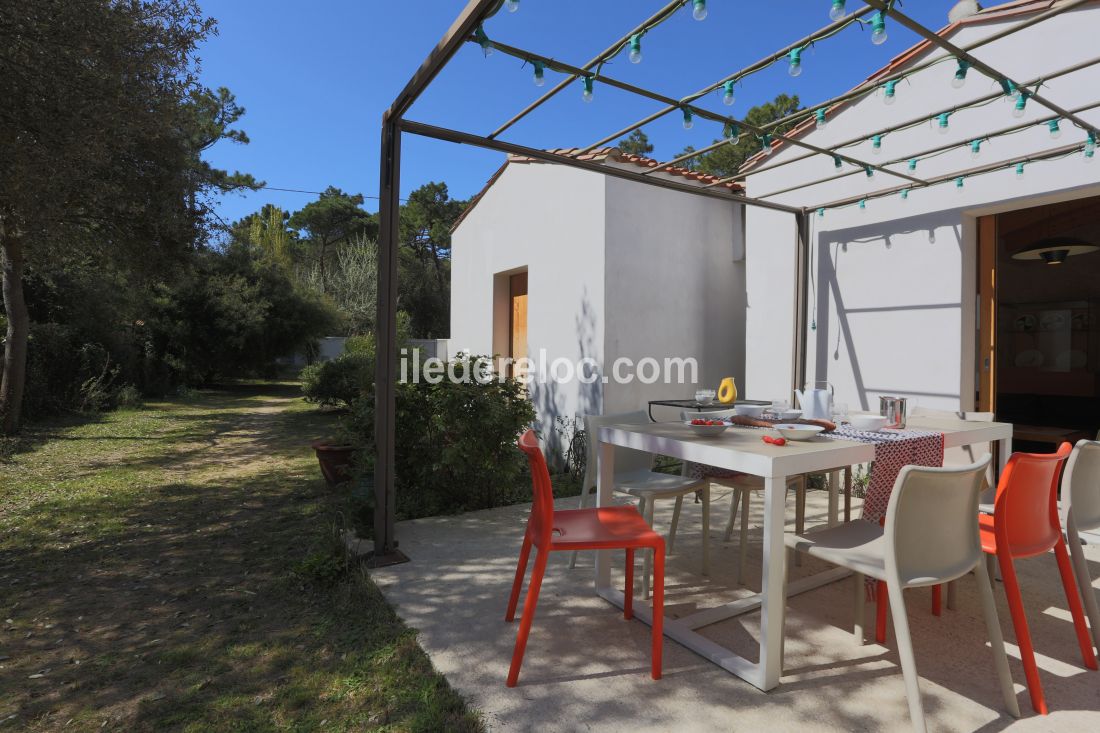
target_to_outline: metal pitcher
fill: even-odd
[[[906,426],[907,398],[902,397],[884,396],[880,396],[880,414],[888,419],[885,428],[904,429]]]

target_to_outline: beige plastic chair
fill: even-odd
[[[1079,532],[1100,528],[1100,435],[1096,441],[1082,440],[1076,444],[1067,462],[1061,483],[1060,508],[1063,527],[1066,533],[1078,588],[1081,592],[1095,646],[1100,650],[1100,609],[1082,548]]]
[[[750,513],[751,496],[754,492],[764,490],[764,478],[746,474],[706,477],[709,488],[712,481],[733,488],[729,516],[724,535],[724,541],[729,542],[732,536],[739,508],[741,516],[739,544],[739,560],[734,579],[735,584],[740,585],[745,574],[747,563],[747,543],[749,531],[748,525]],[[788,478],[787,489],[796,491],[796,532],[800,533],[804,532],[807,481],[805,476],[793,476]],[[687,421],[702,415],[709,419],[720,419],[735,415],[735,409],[704,412],[681,411],[681,419]],[[675,527],[679,505],[672,520]],[[686,461],[684,467],[685,476],[688,469]]]
[[[906,588],[937,585],[975,572],[996,671],[1006,708],[1015,717],[1020,717],[990,584],[980,544],[977,509],[979,491],[991,458],[988,454],[977,463],[962,467],[931,468],[906,465],[898,475],[889,501],[884,527],[865,521],[857,521],[801,536],[788,535],[784,538],[789,548],[853,570],[855,593],[855,637],[862,645],[866,576],[886,582],[912,723],[917,732],[926,730],[911,639],[902,591]]]
[[[653,453],[617,446],[614,453],[614,490],[628,494],[638,499],[638,509],[648,524],[652,527],[655,500],[674,498],[676,502],[667,542],[667,553],[673,552],[677,524],[685,495],[701,492],[703,534],[702,551],[702,575],[709,575],[710,493],[708,481],[652,471]],[[608,415],[590,415],[585,417],[587,444],[587,460],[579,507],[587,508],[594,500],[598,473],[597,464],[598,447],[597,434],[600,427],[617,424],[649,424],[650,420],[645,410],[628,413]],[[649,593],[651,554],[646,552],[644,561],[643,592],[646,598]],[[575,567],[578,552],[573,551],[569,567]]]

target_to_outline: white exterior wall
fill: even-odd
[[[452,239],[451,329],[448,353],[453,355],[461,350],[479,354],[503,353],[493,344],[494,275],[524,268],[528,269],[528,350],[532,359],[544,348],[550,359],[561,357],[576,362],[587,356],[602,364],[604,328],[604,281],[605,183],[602,175],[559,166],[536,164],[510,164],[454,232]],[[600,412],[600,385],[574,384],[531,389],[544,436],[553,439],[553,421],[556,416],[572,417],[579,413]]]
[[[1021,181],[1009,170],[966,179],[962,194],[950,183],[912,191],[908,203],[895,196],[870,200],[862,213],[856,206],[812,217],[813,282],[809,318],[818,321],[807,346],[809,379],[828,379],[849,407],[876,409],[879,393],[909,395],[917,404],[936,409],[971,409],[974,397],[976,305],[976,216],[1097,194],[1100,188],[1100,165],[1085,165],[1077,154],[1065,160],[1029,164]],[[1024,119],[1013,118],[1009,101],[998,102],[950,116],[950,133],[941,136],[930,123],[885,136],[881,156],[871,155],[869,141],[843,150],[850,156],[874,162],[904,158],[947,143],[958,143],[960,148],[919,163],[915,176],[929,178],[984,164],[1021,158],[1084,139],[1084,132],[1064,120],[1062,139],[1050,140],[1045,124],[983,143],[981,158],[974,162],[965,146],[972,139],[1030,120],[1039,120],[1053,114],[1031,99]],[[786,391],[790,374],[755,360],[757,337],[769,344],[766,354],[792,339],[792,318],[773,318],[772,313],[789,312],[794,297],[791,246],[771,247],[773,241],[790,242],[794,235],[782,228],[782,216],[754,208],[748,217],[749,305],[747,326],[751,348],[747,367],[749,391]],[[866,98],[831,116],[827,127],[804,136],[806,142],[826,147],[970,101],[993,91],[993,82],[971,68],[965,88],[952,89],[953,61],[913,75],[897,85],[896,103],[887,107],[878,95]],[[1025,82],[1093,57],[1095,28],[1100,27],[1100,6],[1075,10],[984,47],[975,53],[994,68]],[[877,172],[872,180],[861,173],[769,198],[780,203],[809,207],[902,184],[904,180]],[[749,176],[747,193],[755,197],[834,174],[830,158],[819,156]],[[1070,110],[1099,100],[1100,70],[1092,67],[1048,82],[1040,92]],[[1018,21],[1019,17],[963,27],[949,39],[962,47]],[[786,146],[764,164],[800,156],[803,151]],[[1091,123],[1100,125],[1100,113],[1094,110],[1080,114]]]
[[[606,359],[609,366],[619,357],[628,358],[635,364],[647,356],[656,359],[662,368],[661,381],[647,385],[636,379],[627,384],[610,383],[605,386],[604,407],[607,413],[641,409],[652,399],[691,398],[698,387],[716,388],[721,378],[734,375],[740,385],[744,378],[745,310],[745,280],[742,207],[711,198],[688,194],[615,178],[607,178],[606,259]],[[698,363],[698,383],[664,383],[664,379],[675,379],[677,373],[664,370],[666,358],[695,358]]]

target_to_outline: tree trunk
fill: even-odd
[[[24,262],[21,238],[17,235],[5,232],[0,221],[0,250],[2,254],[2,290],[7,319],[7,327],[3,361],[3,373],[0,382],[0,428],[4,434],[10,435],[19,431],[26,372],[26,363],[29,328],[29,316],[23,294],[23,268]]]

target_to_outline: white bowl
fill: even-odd
[[[696,391],[694,396],[696,403],[708,405],[712,403],[716,395],[716,391],[712,389],[702,389]]]
[[[691,429],[693,433],[699,436],[713,436],[718,435],[725,431],[730,425],[724,422],[717,425],[693,425],[690,420],[683,423]],[[709,418],[700,418],[704,420]]]
[[[878,415],[861,415],[855,414],[849,416],[849,421],[853,427],[857,430],[872,432],[877,432],[884,428],[888,421],[886,417]]]
[[[735,405],[734,408],[735,414],[755,418],[760,418],[767,406],[759,405],[740,404],[742,405]]]
[[[794,424],[776,424],[774,427],[785,439],[798,441],[803,440],[809,440],[824,431],[824,427],[816,425]]]
[[[798,418],[802,415],[802,410],[798,409],[788,409],[777,412],[778,417],[783,420],[794,420]]]

